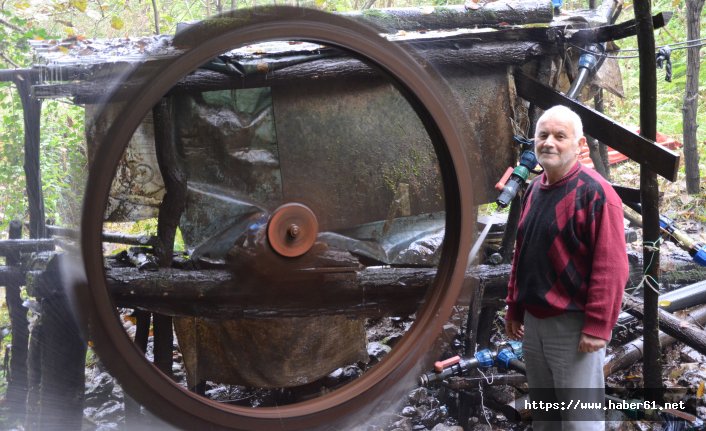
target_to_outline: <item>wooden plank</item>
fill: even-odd
[[[598,42],[605,42],[633,36],[637,34],[636,20],[632,19],[619,24],[577,30],[574,34],[567,35],[566,40],[571,43],[576,44],[584,44]],[[672,16],[672,12],[662,12],[653,16],[653,24],[655,29],[666,26]]]
[[[515,81],[518,95],[546,110],[555,105],[564,105],[575,111],[582,119],[585,133],[609,145],[645,167],[671,181],[676,181],[680,157],[678,153],[662,147],[647,139],[637,134],[597,111],[567,97],[561,93],[522,73],[515,73]]]

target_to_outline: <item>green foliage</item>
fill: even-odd
[[[685,91],[687,50],[677,43],[687,41],[685,0],[656,0],[653,5],[653,14],[664,11],[673,11],[674,15],[666,27],[655,30],[655,38],[656,46],[672,45],[672,82],[665,82],[665,70],[657,70],[657,131],[681,142],[683,137],[682,109]],[[622,72],[625,97],[621,99],[606,93],[606,113],[624,124],[636,127],[639,125],[639,82],[640,74],[638,58],[620,58],[619,61]],[[682,162],[678,180],[674,184],[659,177],[663,198],[660,205],[663,211],[680,219],[694,219],[706,223],[706,194],[702,193],[693,197],[686,196],[686,189],[684,183],[684,166]],[[701,47],[700,84],[698,102],[697,124],[706,124],[706,63],[704,62],[706,47]],[[639,187],[639,170],[637,164],[629,163],[617,168],[614,172],[617,182],[628,186]],[[706,128],[700,127],[697,131],[697,142],[699,142],[699,167],[702,179],[706,176]],[[620,57],[630,57],[637,56],[637,44],[636,37],[622,39],[617,43],[623,51],[614,54]],[[634,18],[632,3],[626,3],[621,20]],[[706,21],[702,14],[701,25],[701,38],[706,37]]]

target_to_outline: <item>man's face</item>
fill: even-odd
[[[537,125],[535,136],[535,151],[539,162],[550,177],[554,177],[555,180],[567,173],[574,165],[578,157],[580,150],[580,145],[585,139],[583,136],[577,143],[572,122],[553,116],[541,120]]]

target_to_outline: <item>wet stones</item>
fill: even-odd
[[[370,366],[380,361],[385,355],[391,351],[391,347],[382,343],[378,342],[372,342],[367,344],[367,350],[370,360]]]

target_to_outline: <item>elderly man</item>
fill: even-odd
[[[606,347],[619,312],[628,271],[621,200],[609,184],[596,172],[582,166],[578,161],[581,146],[586,142],[579,116],[565,106],[555,106],[545,112],[538,121],[535,134],[535,153],[545,172],[533,180],[523,197],[522,210],[507,297],[506,332],[511,339],[523,339],[534,431],[552,429],[574,430],[603,429],[603,408],[592,409],[584,403],[604,401],[603,365]]]

